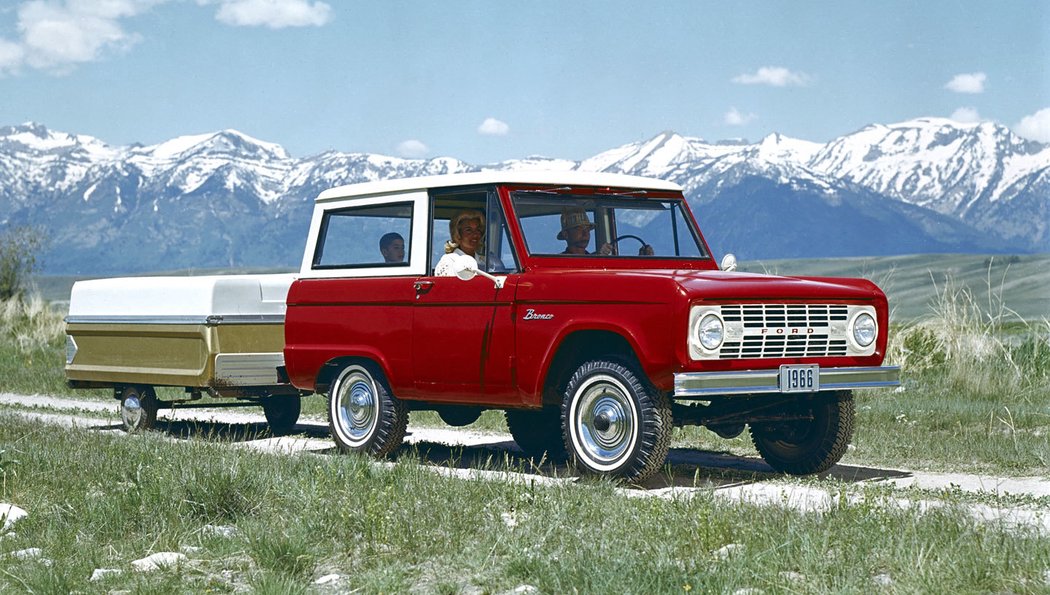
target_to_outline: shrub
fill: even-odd
[[[23,226],[9,229],[0,236],[0,300],[8,300],[22,295],[26,281],[36,268],[37,262],[37,254],[45,246],[45,234],[38,228]]]

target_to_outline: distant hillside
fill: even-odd
[[[998,308],[998,299],[1020,319],[1037,323],[1050,318],[1050,255],[1003,256],[969,255],[909,255],[887,257],[751,261],[741,263],[739,268],[743,271],[794,276],[818,276],[861,277],[871,279],[887,292],[894,322],[899,322],[921,318],[931,314],[931,307],[948,277],[959,286],[968,288],[986,310],[991,296],[992,307]],[[44,298],[60,307],[68,301],[70,290],[77,277],[46,275],[34,278],[35,287]],[[287,269],[199,270],[158,273],[182,275],[292,272]]]
[[[901,321],[929,316],[937,296],[949,279],[959,287],[967,288],[985,312],[998,313],[1000,302],[1005,308],[1008,321],[1020,319],[1036,323],[1050,319],[1050,255],[941,255],[916,255],[870,258],[856,258],[754,261],[741,263],[741,270],[793,276],[820,276],[861,277],[873,280],[886,292],[889,299],[893,320]]]

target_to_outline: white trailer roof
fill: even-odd
[[[486,171],[480,172],[396,179],[347,185],[326,190],[319,195],[317,202],[381,194],[448,187],[493,184],[522,184],[587,186],[675,191],[683,190],[678,184],[659,179],[619,174],[572,171]]]

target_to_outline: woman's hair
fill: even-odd
[[[483,229],[485,225],[485,217],[479,210],[463,210],[449,220],[450,240],[445,243],[444,250],[446,254],[451,253],[459,246],[461,238],[458,227],[461,222],[477,219]],[[479,240],[478,247],[481,248],[484,237],[484,233],[481,240]]]

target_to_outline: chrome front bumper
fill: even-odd
[[[779,383],[780,373],[777,369],[722,372],[697,372],[674,374],[674,398],[699,398],[719,396],[739,396],[757,394],[782,393]],[[900,386],[899,367],[895,366],[878,367],[819,368],[819,391],[829,391]]]

